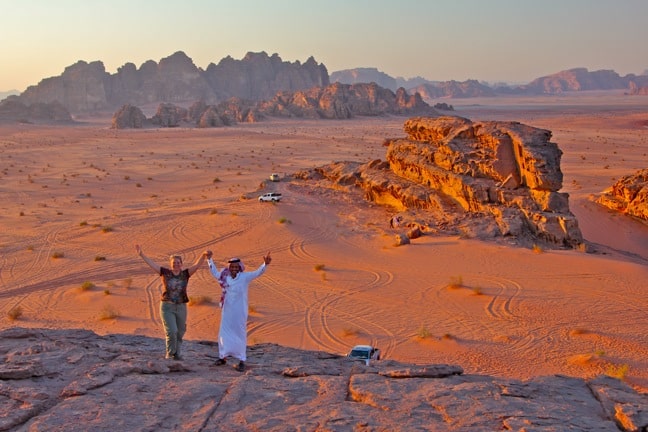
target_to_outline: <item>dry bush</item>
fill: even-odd
[[[455,289],[457,289],[463,287],[463,280],[462,276],[452,276],[448,285],[448,288]]]
[[[432,335],[430,331],[426,326],[422,325],[417,331],[417,337],[420,339],[427,339],[431,337]]]
[[[316,271],[320,271],[324,269],[325,267],[325,265],[323,264],[317,264],[314,266],[314,270]]]
[[[119,317],[119,315],[118,311],[111,306],[107,305],[100,311],[99,318],[101,320],[105,320],[114,319]]]
[[[359,329],[346,327],[342,329],[342,336],[347,337],[354,336],[358,336],[360,332],[359,333]]]
[[[20,306],[16,306],[12,308],[7,312],[7,316],[10,321],[14,321],[18,319],[23,315],[23,311],[21,307]]]
[[[606,369],[606,375],[622,380],[626,377],[630,367],[626,364],[618,365],[610,364]]]
[[[93,289],[95,286],[95,284],[89,281],[86,281],[82,283],[82,284],[79,288],[80,291],[87,291]]]
[[[54,251],[51,256],[53,259],[57,259],[62,258],[65,256],[63,252],[58,251]]]

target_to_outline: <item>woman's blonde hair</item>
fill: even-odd
[[[183,260],[181,256],[179,255],[170,255],[169,257],[169,261],[172,262],[176,260],[177,259],[179,259],[182,264]]]

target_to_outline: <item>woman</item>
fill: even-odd
[[[182,269],[182,257],[174,255],[169,258],[170,268],[160,266],[144,254],[139,244],[135,245],[137,254],[157,273],[161,276],[164,289],[162,295],[160,306],[160,314],[164,325],[166,340],[166,359],[182,360],[180,352],[183,337],[186,331],[187,309],[188,298],[187,293],[188,280],[204,262],[208,254],[205,250],[196,263],[187,269]]]

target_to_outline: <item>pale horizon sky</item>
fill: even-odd
[[[622,75],[644,73],[648,68],[648,0],[331,0],[324,2],[304,0],[248,0],[244,2],[219,0],[186,0],[182,2],[163,0],[0,0],[0,62],[0,91],[22,91],[46,78],[61,75],[65,68],[81,60],[88,62],[101,61],[110,75],[127,62],[139,67],[147,60],[157,61],[183,50],[202,70],[228,56],[240,60],[249,52],[277,53],[283,61],[303,63],[310,57],[325,65],[329,73],[346,69],[373,67],[393,77],[413,78],[417,76],[436,81],[475,79],[490,82],[527,83],[536,78],[576,67],[584,67],[590,70],[613,70]]]

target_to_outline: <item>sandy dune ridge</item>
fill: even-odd
[[[576,215],[591,253],[562,250],[532,251],[502,242],[485,242],[444,235],[426,235],[403,247],[393,247],[395,231],[388,227],[392,210],[300,180],[265,181],[272,171],[283,176],[334,161],[384,159],[383,138],[404,136],[402,117],[373,118],[348,121],[269,121],[220,129],[181,129],[111,130],[109,119],[85,119],[80,126],[6,125],[0,126],[0,251],[0,327],[88,328],[100,334],[121,333],[163,337],[159,311],[160,279],[134,254],[134,243],[141,243],[147,255],[164,264],[169,254],[181,253],[189,264],[205,249],[213,250],[218,264],[239,255],[248,267],[256,267],[268,250],[274,258],[269,271],[252,285],[249,343],[276,343],[297,348],[343,353],[356,343],[377,343],[385,357],[407,362],[458,364],[467,372],[519,378],[556,374],[587,378],[603,373],[621,376],[638,390],[648,390],[648,295],[648,225],[598,207],[590,199],[621,176],[646,167],[648,147],[645,101],[609,92],[578,97],[455,101],[456,114],[479,120],[514,120],[553,131],[553,139],[563,151],[564,191],[570,193],[570,209]],[[189,307],[188,340],[215,340],[220,316],[217,285],[205,267],[189,283],[190,296],[200,303]],[[279,204],[259,203],[256,198],[261,192],[277,190],[286,196]],[[19,307],[23,314],[14,321],[7,314]],[[85,281],[94,286],[83,291]]]

